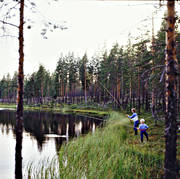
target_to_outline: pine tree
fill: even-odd
[[[23,91],[24,73],[23,67],[24,59],[24,0],[20,0],[20,10],[19,8],[20,13],[20,17],[19,32],[19,62],[18,79],[18,83],[17,102],[17,107],[16,126],[16,150],[15,159],[16,163],[15,168],[15,178],[18,179],[22,179],[22,141],[23,135],[22,137],[23,127]]]
[[[165,133],[166,143],[165,150],[166,148],[165,155],[165,163],[164,167],[165,171],[164,178],[167,179],[172,178],[176,179],[176,151],[177,129],[177,122],[176,124],[177,116],[177,61],[176,57],[175,36],[175,24],[176,20],[175,13],[175,1],[173,0],[168,0],[167,3],[167,10],[168,8],[167,17],[167,32],[166,37],[167,41],[166,50],[166,58],[165,62],[166,68],[166,99],[166,105],[165,126]]]

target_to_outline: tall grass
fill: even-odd
[[[33,174],[38,173],[37,178],[54,178],[71,179],[75,178],[86,179],[84,178],[91,179],[103,179],[120,178],[124,179],[145,178],[160,178],[162,173],[162,165],[163,161],[162,152],[160,155],[157,151],[150,147],[151,144],[147,143],[141,144],[140,141],[139,136],[133,136],[133,131],[132,126],[124,115],[117,112],[111,112],[109,118],[109,119],[104,128],[97,129],[95,133],[89,133],[88,135],[79,137],[79,138],[73,140],[67,144],[62,146],[59,155],[59,166],[57,166],[57,163],[51,163],[49,167],[43,167],[43,164],[39,172],[34,172],[30,169],[29,176],[33,173]],[[36,178],[35,174],[32,178]]]
[[[25,176],[22,178],[35,179],[44,179],[55,178],[59,178],[59,164],[58,157],[55,156],[54,158],[48,158],[38,161],[32,162],[28,164],[27,168],[25,168],[23,176]]]
[[[110,120],[105,128],[97,130],[93,135],[89,133],[86,137],[82,137],[69,143],[61,148],[59,158],[60,163],[59,167],[60,171],[60,178],[125,178],[160,178],[160,172],[162,165],[162,156],[157,154],[150,150],[148,152],[145,146],[140,144],[138,146],[129,144],[129,140],[137,141],[137,138],[129,139],[130,136],[128,132],[128,120],[121,114],[114,112],[110,116]]]

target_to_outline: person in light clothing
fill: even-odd
[[[146,131],[149,127],[144,123],[145,121],[146,120],[142,119],[140,121],[141,124],[140,124],[138,129],[140,130],[141,142],[143,142],[143,135],[145,135],[148,142],[148,133]]]
[[[135,108],[132,108],[131,110],[133,114],[131,116],[127,115],[128,118],[134,122],[134,130],[136,136],[138,132],[137,133],[137,128],[139,123],[138,116],[136,112]]]

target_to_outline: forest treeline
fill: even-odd
[[[164,109],[165,111],[165,77],[164,79],[165,69],[164,61],[166,52],[165,45],[165,22],[163,22],[160,29],[154,38],[152,44],[152,39],[141,39],[136,43],[132,44],[130,38],[127,46],[120,46],[116,43],[109,52],[105,51],[100,55],[93,56],[92,59],[88,59],[86,53],[82,58],[78,57],[75,57],[72,52],[67,55],[61,55],[58,60],[55,71],[51,74],[42,64],[37,71],[24,77],[24,102],[27,104],[61,103],[70,103],[91,102],[103,105],[111,105],[125,109],[135,106],[140,111],[140,109],[150,110],[152,106],[152,99],[156,110],[156,111]],[[0,82],[0,101],[6,103],[15,103],[17,94],[17,72],[15,72],[13,77],[11,78],[9,74],[3,77]],[[176,38],[177,56],[178,62],[180,63],[180,33],[177,32]],[[178,75],[178,101],[180,101],[180,78]],[[179,64],[178,68],[180,72],[180,65]]]

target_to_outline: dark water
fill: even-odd
[[[68,142],[72,138],[79,136],[81,134],[85,134],[90,131],[94,132],[97,126],[101,125],[102,121],[87,117],[69,114],[56,114],[45,112],[24,112],[24,125],[22,150],[23,164],[23,171],[29,163],[34,162],[38,162],[47,158],[52,158],[57,155],[60,148],[63,142]],[[7,110],[0,110],[0,179],[9,179],[14,178],[15,164],[15,148],[16,136],[14,131],[15,127],[15,111]]]

